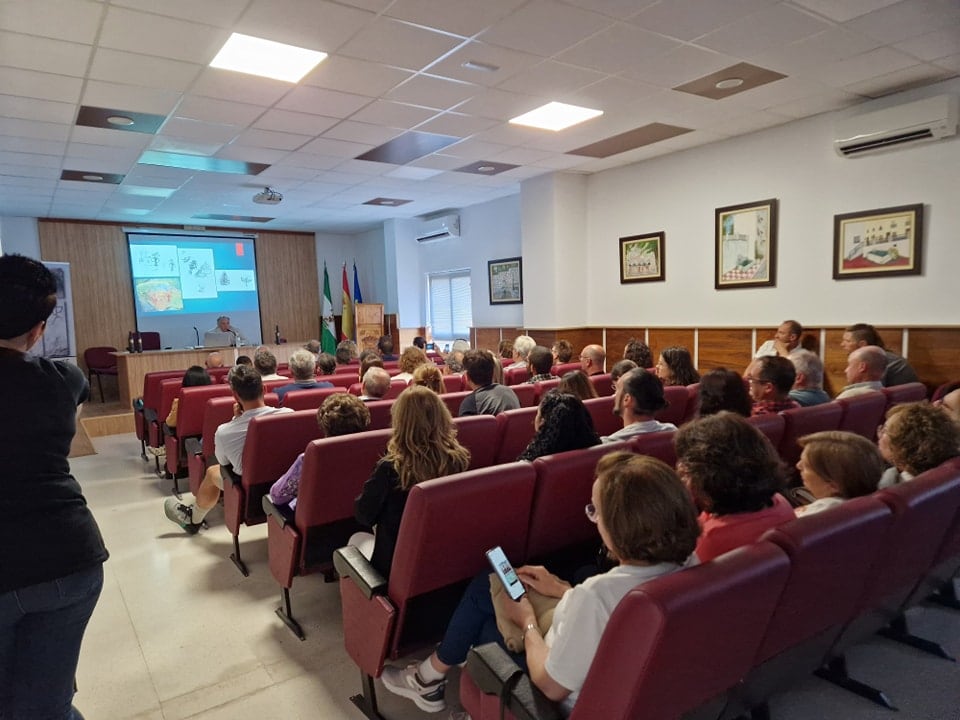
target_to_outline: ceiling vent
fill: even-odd
[[[416,240],[422,243],[460,237],[460,216],[457,214],[448,214],[429,219],[423,221],[417,231]]]
[[[834,146],[837,153],[845,157],[854,157],[898,148],[920,142],[942,139],[956,134],[958,123],[958,97],[953,95],[941,95],[864,114],[839,121],[837,125]]]

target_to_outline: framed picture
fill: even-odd
[[[725,289],[751,287],[776,286],[777,199],[769,199],[740,205],[717,208],[715,212],[715,289]]]
[[[658,232],[619,238],[620,260],[620,284],[665,280],[665,256],[664,252],[665,232]]]
[[[834,220],[833,277],[838,280],[871,277],[906,275],[917,275],[921,273],[921,264],[923,204],[917,204],[835,215]]]
[[[523,302],[522,274],[522,259],[518,257],[488,261],[489,296],[491,305],[506,304],[519,304]]]

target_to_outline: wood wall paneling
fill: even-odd
[[[698,368],[701,373],[714,369],[722,367],[742,373],[749,363],[754,353],[752,345],[752,331],[748,329],[736,329],[700,328],[698,335]]]
[[[281,335],[290,339],[320,338],[320,299],[315,240],[313,234],[301,233],[259,232],[257,236],[256,251],[263,341],[268,342],[273,341],[275,325],[280,325]]]
[[[944,383],[960,379],[960,328],[928,328],[926,329],[910,329],[909,334],[907,359],[919,377],[931,390]]]
[[[472,348],[490,349],[496,353],[501,337],[501,330],[498,328],[473,328],[472,331],[473,336],[471,344]]]
[[[627,343],[632,337],[642,341],[645,337],[645,330],[642,328],[607,328],[606,333],[607,367],[610,368],[617,362],[623,358],[623,352]]]
[[[693,328],[651,328],[649,331],[649,345],[652,351],[655,365],[662,350],[668,347],[675,346],[681,346],[687,348],[690,352],[692,357],[694,348],[695,332]]]

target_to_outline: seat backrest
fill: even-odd
[[[143,350],[161,350],[161,338],[159,332],[151,331],[139,332],[141,344]]]
[[[154,410],[158,410],[160,401],[160,392],[161,382],[167,379],[182,378],[184,374],[185,370],[177,370],[173,371],[159,371],[146,373],[144,377],[143,398],[145,408],[149,408]]]
[[[504,384],[510,386],[526,383],[530,377],[530,371],[525,367],[520,367],[518,368],[510,368],[504,370]]]
[[[591,493],[597,461],[609,452],[629,449],[629,443],[624,441],[540,457],[534,461],[533,466],[536,472],[536,482],[525,556],[530,560],[539,560],[557,551],[592,541],[599,547],[599,538],[596,527],[586,516],[584,508],[591,500]]]
[[[177,437],[183,438],[201,435],[203,430],[204,411],[208,400],[217,397],[232,397],[231,389],[228,385],[218,384],[193,387],[180,387],[176,431]]]
[[[887,396],[883,393],[871,392],[836,401],[844,410],[838,430],[855,433],[873,442],[877,439],[876,435],[878,426],[882,423],[887,405]]]
[[[843,413],[843,408],[837,403],[831,402],[814,406],[795,408],[781,412],[785,422],[784,433],[779,448],[779,454],[788,467],[795,466],[801,454],[801,449],[797,442],[799,438],[814,432],[838,429]]]
[[[548,380],[539,382],[535,384],[537,391],[536,404],[538,404],[545,394],[551,390],[559,386],[560,382],[560,378]]]
[[[653,457],[662,461],[671,467],[675,467],[676,463],[675,438],[676,431],[660,431],[662,432],[648,433],[638,435],[630,439],[631,450],[636,453]]]
[[[790,565],[782,550],[769,543],[759,543],[730,552],[708,563],[650,580],[628,593],[615,610],[606,627],[570,720],[625,720],[642,717],[679,718],[724,693],[741,679],[749,668],[787,578]]]
[[[503,412],[495,416],[499,425],[498,446],[495,463],[499,464],[513,462],[526,447],[535,434],[533,425],[538,409],[534,407],[523,407],[518,409]]]
[[[920,401],[927,397],[927,391],[926,386],[919,382],[915,382],[889,387],[885,387],[882,391],[887,399],[887,408],[897,404]]]
[[[231,369],[231,367],[223,366],[224,367],[210,368],[206,370],[213,383],[218,383],[223,382]]]
[[[612,396],[615,392],[615,387],[608,372],[589,376],[589,379],[594,386],[597,392],[600,397]]]
[[[387,429],[391,427],[391,410],[394,400],[378,400],[365,403],[370,413],[371,420],[368,430],[376,430]]]
[[[766,414],[764,415],[758,415],[747,418],[748,422],[759,430],[768,438],[775,449],[780,448],[785,430],[785,420],[782,414]]]
[[[363,392],[362,383],[358,382],[353,382],[346,390],[351,394],[359,397]]]
[[[329,396],[336,393],[342,393],[346,389],[342,387],[335,387],[331,388],[318,388],[288,391],[284,396],[282,404],[284,407],[288,407],[294,410],[318,409]]]
[[[524,382],[525,383],[512,385],[509,387],[516,395],[520,403],[520,408],[528,408],[537,406],[538,400],[538,390],[537,385]]]
[[[84,363],[89,370],[111,370],[117,368],[117,359],[114,353],[118,350],[114,347],[106,346],[97,346],[88,348],[83,352]]]
[[[359,367],[355,372],[340,372],[330,375],[325,375],[319,376],[319,379],[324,381],[331,382],[334,386],[338,386],[348,388],[352,385],[358,382],[358,377]]]
[[[157,410],[157,416],[160,423],[164,422],[172,407],[173,400],[178,397],[182,386],[182,377],[161,379]]]
[[[584,404],[591,416],[594,424],[595,429],[599,435],[603,436],[612,434],[623,427],[623,422],[621,418],[613,414],[614,400],[614,396],[606,396],[585,400]]]
[[[661,422],[671,423],[678,426],[682,424],[686,415],[686,411],[688,400],[688,391],[686,386],[668,386],[664,388],[664,397],[669,405],[654,414],[655,419]]]
[[[448,375],[443,375],[442,379],[444,387],[444,393],[460,393],[464,388],[463,376],[460,374],[450,374]]]
[[[571,362],[553,365],[551,369],[551,373],[561,378],[568,372],[579,370],[582,370],[581,362],[577,361],[575,362]]]
[[[382,399],[387,400],[392,400],[397,398],[403,391],[407,389],[408,385],[406,381],[401,380],[399,381],[391,381],[390,387]]]
[[[465,398],[471,394],[470,390],[465,391],[445,393],[441,395],[441,399],[447,407],[453,417],[458,417],[460,406]]]
[[[207,399],[204,406],[201,435],[202,439],[202,449],[204,457],[213,457],[215,450],[214,442],[216,430],[220,425],[229,421],[233,416],[235,401],[231,395],[226,397],[216,397]]]
[[[453,421],[457,431],[457,440],[472,453],[468,470],[493,465],[496,458],[499,436],[499,426],[496,417],[487,415],[479,415],[475,416],[454,417]]]
[[[936,557],[933,563],[936,565],[948,560],[953,560],[951,567],[955,566],[960,567],[960,507],[957,512],[952,523],[948,529],[943,543],[939,549]],[[955,458],[945,463],[943,467],[948,468],[952,468],[954,474],[960,476],[960,458]]]
[[[687,405],[682,423],[689,422],[695,418],[699,409],[699,400],[700,382],[686,386],[687,392]]]

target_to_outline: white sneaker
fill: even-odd
[[[384,687],[392,693],[411,699],[421,710],[431,713],[440,712],[446,709],[446,705],[444,697],[446,678],[427,683],[422,680],[417,672],[419,663],[414,662],[405,668],[400,668],[392,666],[385,667],[381,676]]]

